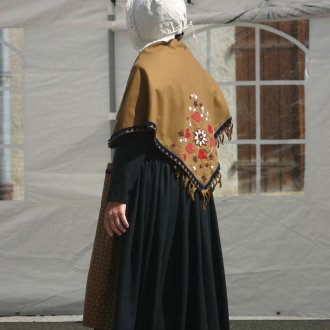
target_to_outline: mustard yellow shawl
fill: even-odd
[[[116,117],[116,125],[108,143],[108,148],[115,148],[118,136],[135,131],[151,129],[155,130],[154,141],[156,145],[171,161],[174,166],[177,176],[182,175],[182,183],[188,190],[194,201],[194,190],[198,189],[202,193],[204,207],[205,207],[217,183],[221,184],[220,164],[218,158],[217,147],[223,142],[224,132],[230,141],[233,125],[227,103],[221,90],[211,76],[199,63],[185,44],[177,39],[173,39],[169,42],[161,42],[150,45],[139,54],[132,67],[120,107]]]

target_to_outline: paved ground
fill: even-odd
[[[296,321],[289,321],[285,320],[275,321],[271,320],[263,321],[255,321],[245,320],[243,321],[231,321],[231,330],[308,330],[330,330],[330,320]]]
[[[281,320],[277,321],[273,320],[231,320],[231,330],[330,330],[330,320],[303,320],[295,321]],[[80,321],[72,322],[18,322],[13,323],[7,322],[1,323],[1,317],[0,320],[0,329],[3,330],[86,330],[91,329],[82,326]]]

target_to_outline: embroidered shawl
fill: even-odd
[[[169,42],[161,42],[150,45],[140,52],[132,67],[120,107],[117,113],[115,127],[108,143],[108,148],[115,148],[118,136],[135,131],[154,129],[154,144],[168,157],[176,172],[177,177],[182,176],[182,183],[188,190],[193,200],[195,190],[200,191],[205,207],[217,183],[221,186],[220,164],[218,158],[217,147],[224,142],[224,133],[230,141],[233,127],[232,119],[227,103],[221,90],[211,76],[199,63],[185,44],[181,40],[174,39]]]

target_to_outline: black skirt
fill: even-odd
[[[145,152],[129,189],[129,194],[120,192],[118,196],[127,196],[126,217],[130,225],[126,232],[119,236],[121,255],[121,261],[116,300],[115,330],[229,330],[229,317],[225,274],[216,209],[212,195],[207,209],[203,209],[201,196],[195,190],[195,202],[191,199],[187,191],[176,177],[169,161],[156,147],[152,146]],[[116,191],[113,187],[109,194],[109,200],[116,197]]]

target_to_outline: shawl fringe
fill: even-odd
[[[207,206],[209,202],[213,192],[218,183],[221,189],[222,186],[220,168],[218,170],[216,174],[213,178],[210,184],[207,189],[201,189],[203,190],[198,189],[198,188],[194,182],[185,172],[181,167],[175,164],[174,165],[173,167],[176,178],[178,178],[181,182],[181,186],[186,189],[190,196],[193,201],[195,201],[195,191],[197,190],[201,197],[203,201],[203,208],[205,209]]]
[[[216,146],[218,147],[221,145],[219,144],[224,144],[224,136],[226,135],[229,141],[231,140],[232,136],[233,128],[233,124],[230,118],[230,121],[227,121],[220,129],[219,133],[215,136],[216,142]]]

